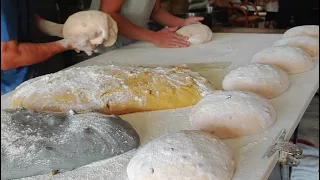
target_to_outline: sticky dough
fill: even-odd
[[[65,112],[72,108],[77,112],[92,110],[96,110],[108,114],[124,114],[136,112],[149,111],[165,109],[171,109],[193,105],[197,103],[203,96],[213,91],[209,82],[198,74],[187,69],[173,68],[164,68],[160,67],[156,68],[129,67],[109,65],[107,66],[92,66],[72,68],[32,79],[23,83],[13,92],[12,101],[12,107],[23,107],[43,111]]]
[[[266,48],[262,50],[253,56],[252,61],[253,63],[257,63],[270,64],[278,67],[290,74],[299,73],[307,71],[312,69],[315,65],[315,63],[311,56],[303,50],[301,48],[289,46],[284,46],[280,47],[272,47]]]
[[[195,105],[190,114],[190,120],[193,127],[213,134],[220,138],[231,138],[243,136],[255,133],[257,133],[273,124],[276,119],[276,113],[274,107],[263,97],[250,92],[238,91],[216,91],[211,94],[203,98],[199,103]]]
[[[131,180],[206,180],[229,180],[232,178],[235,167],[235,162],[231,150],[222,142],[211,135],[205,133],[200,131],[181,131],[176,133],[171,133],[163,135],[157,138],[140,148],[130,161],[127,168],[128,179]]]
[[[1,110],[1,179],[12,179],[43,174],[49,175],[54,169],[60,172],[68,171],[87,164],[112,157],[136,148],[139,146],[139,136],[129,123],[114,115],[106,115],[94,112],[90,112],[78,114],[73,111],[66,113],[49,113],[23,109],[17,109],[13,110]]]
[[[231,71],[227,74],[223,80],[222,85],[223,90],[239,90],[253,92],[265,97],[266,98],[272,98],[285,91],[290,85],[290,81],[287,73],[279,68],[275,66],[265,64],[255,63],[239,67]]]
[[[286,31],[283,35],[284,39],[285,37],[302,36],[309,36],[319,38],[319,26],[317,25],[306,25],[302,26],[297,26],[290,29]]]
[[[88,10],[90,11],[81,11],[74,14],[69,17],[66,21],[63,28],[63,35],[64,37],[68,37],[76,35],[83,33],[88,33],[94,30],[101,30],[103,34],[99,37],[90,41],[93,44],[99,45],[97,44],[102,44],[106,47],[111,46],[116,42],[118,30],[116,22],[112,19],[110,15],[102,12],[100,11],[92,10]]]
[[[195,24],[189,25],[183,27],[176,31],[176,33],[190,38],[188,40],[191,44],[192,45],[197,45],[202,44],[206,42],[211,41],[212,37],[212,33],[211,29],[207,26],[200,23]]]

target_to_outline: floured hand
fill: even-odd
[[[98,37],[102,34],[102,31],[98,30],[100,31],[94,31],[90,33],[83,33],[79,35],[72,36],[64,39],[60,41],[61,45],[67,48],[69,48],[73,49],[77,52],[83,51],[89,56],[93,55],[92,54],[92,52],[97,52],[96,47],[97,46],[92,44],[91,45],[90,40],[94,39]]]

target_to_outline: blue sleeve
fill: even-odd
[[[18,7],[17,0],[1,0],[1,42],[5,42],[11,40],[17,40],[18,36]]]

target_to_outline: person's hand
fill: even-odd
[[[82,34],[69,37],[62,40],[61,41],[61,45],[62,45],[67,48],[72,49],[79,53],[80,51],[84,51],[88,56],[91,56],[93,52],[97,52],[96,47],[96,45],[91,44],[90,41],[98,37],[102,34],[102,31],[98,30],[100,31],[95,31],[88,33],[82,33]]]
[[[167,27],[155,33],[152,43],[159,47],[164,48],[173,48],[182,47],[186,47],[190,46],[190,43],[186,40],[188,40],[188,37],[183,36],[176,33],[174,32],[179,28],[177,27]]]
[[[203,17],[189,17],[185,19],[184,22],[184,26],[185,26],[198,23],[204,19]]]

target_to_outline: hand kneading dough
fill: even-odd
[[[183,27],[176,31],[176,33],[190,38],[188,40],[191,44],[192,45],[197,45],[202,44],[206,42],[211,41],[212,37],[212,33],[211,29],[207,26],[200,23],[195,24],[189,25]]]
[[[220,138],[231,138],[248,135],[254,133],[256,133],[272,125],[276,118],[276,113],[274,107],[263,97],[253,93],[241,91],[216,91],[213,93],[203,98],[192,110],[190,116],[190,120],[193,127],[209,132]]]
[[[289,87],[290,83],[288,75],[286,72],[275,66],[264,64],[255,63],[244,66],[240,67],[231,71],[227,74],[223,80],[222,85],[223,90],[239,90],[252,92],[263,96],[268,99],[274,97],[283,92]]]
[[[96,161],[109,158],[123,153],[136,148],[139,146],[139,136],[129,123],[117,116],[111,115],[111,116],[93,112],[78,114],[71,110],[67,113],[46,113],[23,109],[17,109],[13,110],[1,110],[1,179],[11,179],[43,174],[49,175],[53,170],[59,170],[59,172],[67,171]]]
[[[116,42],[118,30],[116,22],[112,19],[110,15],[107,14],[100,11],[92,10],[88,11],[81,11],[74,14],[69,17],[66,21],[63,28],[63,36],[66,37],[77,35],[83,33],[89,33],[90,31],[97,30],[101,30],[103,34],[99,37],[90,41],[92,42],[90,43],[98,45],[103,43],[105,47],[111,46]]]
[[[160,67],[156,68],[128,67],[110,65],[106,66],[92,66],[72,68],[66,70],[32,79],[21,84],[14,92],[12,99],[12,107],[21,107],[43,111],[65,112],[72,108],[78,112],[90,110],[96,110],[108,114],[123,114],[136,112],[178,108],[196,104],[205,95],[213,91],[209,82],[198,74],[187,69],[173,68],[164,68]]]
[[[130,161],[127,167],[128,180],[229,180],[232,178],[235,168],[235,164],[231,150],[222,142],[211,135],[200,131],[180,131],[182,132],[166,134],[157,138],[140,148]]]
[[[292,37],[287,37],[279,40],[275,42],[273,46],[291,46],[298,47],[302,49],[308,53],[311,57],[318,57],[319,55],[319,38],[312,37],[308,36],[294,36]]]
[[[309,36],[319,38],[319,26],[317,25],[306,25],[302,26],[297,26],[290,29],[286,31],[283,35],[283,37],[287,37],[300,36]]]
[[[266,48],[254,55],[252,61],[253,63],[257,63],[270,64],[278,67],[290,74],[304,72],[312,69],[315,65],[315,63],[311,56],[303,50],[301,48],[289,46],[284,46],[280,47],[272,47]]]

